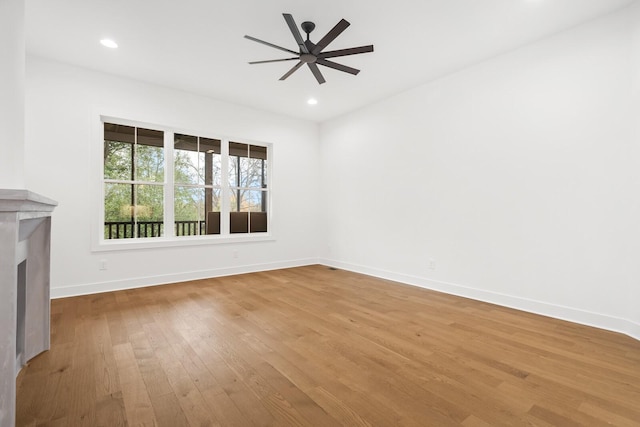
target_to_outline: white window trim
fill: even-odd
[[[273,214],[274,195],[273,188],[273,144],[243,138],[223,136],[209,131],[200,131],[156,124],[147,121],[126,119],[113,115],[94,113],[92,119],[91,165],[96,173],[90,181],[94,189],[92,199],[97,212],[92,223],[91,244],[91,252],[116,251],[170,247],[213,245],[275,241]],[[173,135],[177,133],[221,140],[223,159],[228,155],[228,141],[237,142],[267,147],[268,198],[267,213],[267,233],[229,234],[230,227],[228,215],[221,215],[221,235],[180,236],[167,236],[151,238],[111,239],[104,239],[104,173],[103,154],[104,136],[104,122],[163,131],[165,140],[165,165],[173,165]],[[174,223],[173,200],[174,191],[173,168],[166,166],[164,188],[164,223],[170,224]],[[230,200],[228,192],[223,190],[228,186],[223,184],[222,203],[228,213],[230,210]],[[222,162],[223,177],[228,175],[228,162]],[[173,235],[173,227],[165,227],[165,234],[168,229]]]

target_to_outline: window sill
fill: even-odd
[[[275,237],[271,234],[267,233],[258,233],[250,235],[243,234],[239,235],[209,236],[162,237],[156,238],[103,240],[98,243],[93,245],[92,252],[120,251],[174,247],[195,246],[229,244],[275,241]]]

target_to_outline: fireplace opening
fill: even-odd
[[[26,299],[26,268],[27,260],[23,260],[17,267],[17,296],[16,319],[17,323],[16,328],[16,369],[19,371],[22,366],[22,361],[25,350],[25,341]]]

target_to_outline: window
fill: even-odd
[[[240,234],[267,233],[269,221],[268,213],[269,203],[268,179],[269,175],[268,147],[264,145],[218,139],[167,130],[154,129],[150,126],[132,126],[105,121],[103,154],[104,228],[103,240],[128,239],[182,239],[194,236],[209,236],[213,238]]]
[[[229,184],[231,192],[230,225],[230,233],[267,232],[266,204],[267,198],[267,168],[266,164],[267,156],[266,147],[230,142],[229,147]]]
[[[212,234],[220,234],[221,182],[221,141],[212,139],[180,134],[174,134],[174,180],[175,184],[174,197],[174,212],[177,236],[182,236]]]
[[[163,220],[164,202],[164,165],[163,132],[159,131],[107,123],[104,124],[104,181],[105,203],[104,207],[105,229],[105,239],[160,237],[164,234]]]

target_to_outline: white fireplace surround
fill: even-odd
[[[16,375],[29,359],[50,348],[50,246],[51,214],[57,203],[52,200],[26,190],[0,189],[0,302],[1,306],[0,313],[0,426],[15,425]]]

